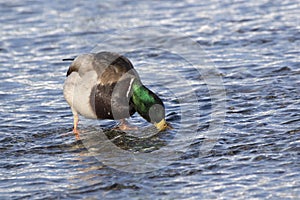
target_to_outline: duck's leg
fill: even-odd
[[[130,125],[129,124],[125,119],[122,119],[120,120],[121,122],[116,129],[123,130],[121,131],[132,130],[138,130],[138,127]]]
[[[77,128],[78,126],[79,118],[77,113],[75,114],[74,114],[73,118],[74,116],[74,124],[73,131],[77,140],[79,140],[80,139],[79,134],[79,132]]]

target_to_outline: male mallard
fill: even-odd
[[[79,55],[74,59],[67,72],[67,76],[63,90],[65,99],[70,106],[74,117],[74,127],[73,131],[78,139],[79,135],[77,128],[79,119],[78,114],[90,119],[108,119],[121,120],[120,130],[125,130],[128,128],[124,123],[124,119],[129,117],[137,111],[141,116],[149,122],[154,124],[160,132],[170,127],[165,119],[165,109],[162,100],[154,93],[142,84],[138,75],[131,62],[125,57],[116,53],[106,52],[101,52],[97,53],[91,53]]]

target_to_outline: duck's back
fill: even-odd
[[[104,85],[108,84],[112,84],[118,82],[123,75],[126,74],[133,76],[138,76],[136,71],[135,71],[131,62],[125,57],[121,55],[115,53],[107,52],[101,52],[94,55],[94,64],[93,62],[94,69],[97,73],[99,78],[99,83]]]

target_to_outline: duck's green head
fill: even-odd
[[[163,131],[172,127],[166,122],[165,117],[165,108],[163,103],[161,99],[154,93],[143,85],[138,81],[134,81],[132,85],[132,95],[131,99],[134,105],[135,110],[145,119],[149,122],[154,124],[159,131]]]

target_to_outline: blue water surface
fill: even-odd
[[[195,1],[191,0],[180,1],[26,1],[0,1],[0,139],[0,199],[215,199],[298,199],[300,195],[300,53],[300,1],[286,0]],[[84,141],[76,141],[72,129],[72,112],[63,97],[62,89],[69,63],[61,60],[84,53],[103,50],[123,53],[131,60],[146,85],[158,94],[165,101],[167,118],[173,125],[175,129],[145,139],[108,131],[108,138],[120,149],[132,154],[142,152],[147,156],[173,144],[179,135],[182,146],[174,147],[172,161],[160,167],[166,157],[164,153],[158,154],[159,163],[148,161],[148,169],[160,168],[137,174],[143,166],[140,162],[136,167],[136,173],[120,169],[130,169],[132,163],[116,157],[114,153],[98,147],[99,155],[107,155],[113,166],[93,154]],[[82,131],[97,133],[102,130],[109,130],[117,122],[87,120],[82,117],[79,126]],[[226,95],[226,107],[219,107],[220,101],[214,97],[212,77],[217,77],[215,85],[225,88],[217,94]],[[211,142],[207,153],[203,154],[200,149],[208,138]],[[221,126],[216,135],[208,131],[210,126],[215,123]],[[131,121],[144,127],[148,124],[135,115]],[[221,112],[227,116],[218,120],[213,120]],[[195,52],[192,47],[193,41],[200,50]],[[210,65],[215,71],[206,70]]]

